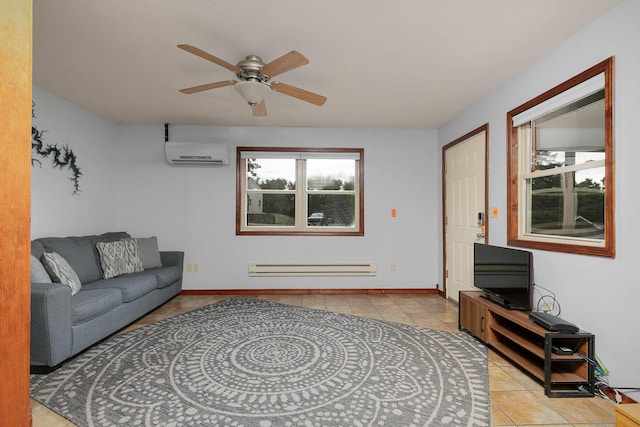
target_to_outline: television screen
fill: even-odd
[[[474,243],[474,286],[487,292],[491,300],[512,309],[527,310],[532,308],[532,295],[533,276],[532,253],[528,251]]]

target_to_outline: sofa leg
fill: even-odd
[[[53,367],[49,366],[30,366],[30,374],[47,374],[51,373],[57,369],[62,365],[60,364]]]

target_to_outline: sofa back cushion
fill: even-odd
[[[50,276],[39,259],[32,255],[31,254],[30,265],[30,279],[32,283],[52,283],[52,280]]]
[[[125,232],[110,232],[99,235],[76,237],[49,237],[37,239],[33,241],[31,247],[32,253],[36,258],[41,259],[44,252],[56,252],[64,258],[77,274],[82,284],[88,283],[102,279],[103,274],[100,263],[100,258],[96,246],[97,242],[108,242],[120,240],[131,236]]]
[[[144,270],[155,268],[162,267],[162,264],[156,236],[145,238],[135,238],[131,240],[136,241],[142,262]]]
[[[77,274],[82,284],[101,279],[101,274],[100,265],[96,261],[91,244],[90,239],[74,238],[66,239],[46,239],[42,242],[46,253],[58,253],[64,258]]]

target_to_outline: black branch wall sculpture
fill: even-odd
[[[46,131],[37,129],[32,123],[32,154],[34,153],[38,156],[51,159],[53,167],[62,169],[67,168],[72,171],[72,177],[68,178],[73,182],[73,195],[78,195],[80,192],[79,179],[82,174],[76,163],[77,158],[74,152],[66,145],[60,147],[56,144],[44,144],[43,137]],[[37,163],[40,167],[43,162],[32,156],[31,162],[34,167]],[[32,117],[35,118],[35,115],[32,109]],[[35,108],[35,103],[33,107]]]

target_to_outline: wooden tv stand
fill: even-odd
[[[570,397],[593,396],[595,379],[594,366],[586,361],[583,356],[594,359],[595,336],[581,329],[578,333],[551,332],[528,319],[528,311],[510,310],[482,297],[486,294],[481,291],[461,291],[459,297],[459,330],[466,330],[486,344],[496,350],[522,369],[544,383],[545,394],[550,397]],[[554,347],[568,347],[572,349],[573,354],[563,355],[553,353]]]

